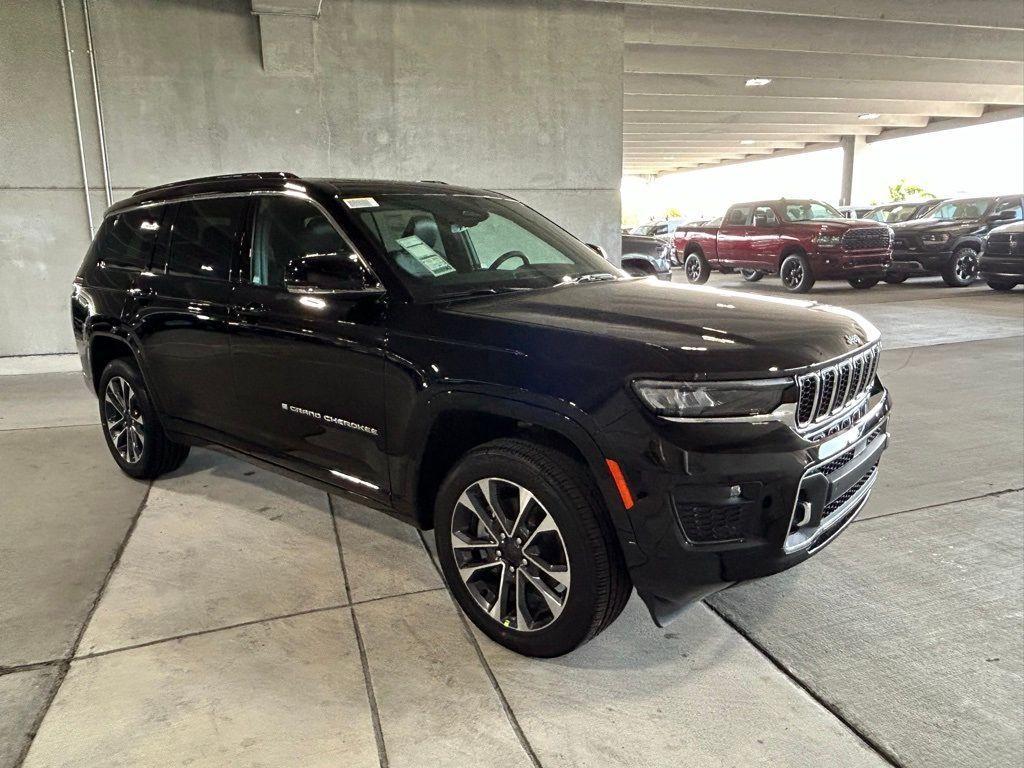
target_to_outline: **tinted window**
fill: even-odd
[[[148,268],[151,253],[159,232],[163,206],[155,208],[140,209],[119,214],[106,220],[100,239],[99,257],[106,265],[142,269]]]
[[[764,217],[766,220],[768,225],[773,226],[779,224],[773,209],[769,206],[758,206],[754,212],[754,221],[759,217]]]
[[[171,234],[168,264],[168,273],[218,279],[228,279],[232,257],[236,249],[237,241],[247,200],[243,197],[228,197],[198,200],[179,203]]]
[[[1010,210],[1014,213],[1013,220],[1019,220],[1024,218],[1024,210],[1022,210],[1021,199],[1019,198],[1009,198],[1001,201],[996,207],[996,212],[1001,212],[1006,210]]]
[[[347,253],[351,250],[332,224],[315,206],[304,200],[286,196],[270,196],[259,199],[252,246],[250,269],[250,282],[254,284],[282,288],[289,261],[316,254],[337,253]]]
[[[744,226],[749,223],[752,211],[752,207],[736,207],[729,210],[725,218],[725,224],[735,226]]]
[[[952,200],[935,207],[930,213],[930,217],[942,220],[972,220],[982,218],[994,202],[992,198],[976,198],[972,199]]]

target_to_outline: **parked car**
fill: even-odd
[[[923,217],[933,207],[944,201],[939,199],[913,202],[907,201],[888,203],[874,207],[861,218],[877,221],[888,224],[898,223]]]
[[[835,208],[843,217],[853,219],[863,219],[865,216],[872,208],[871,206],[855,206],[848,205],[844,206],[839,206]]]
[[[692,283],[705,283],[712,269],[723,271],[738,269],[748,281],[757,281],[767,274],[779,274],[786,290],[799,293],[809,291],[817,279],[846,279],[854,288],[871,288],[882,278],[888,266],[891,249],[891,230],[881,223],[845,219],[833,206],[814,200],[776,200],[737,204],[729,208],[720,228],[702,227],[687,231],[682,241],[677,236],[676,247],[683,254],[686,277]]]
[[[532,656],[562,655],[601,632],[620,614],[634,586],[660,626],[694,601],[730,583],[794,567],[833,540],[867,503],[888,438],[889,395],[878,379],[879,333],[868,321],[847,310],[628,277],[549,220],[504,194],[432,183],[305,179],[279,172],[190,180],[141,191],[110,207],[73,283],[72,326],[86,381],[98,396],[103,434],[114,461],[132,478],[154,478],[183,464],[192,445],[209,446],[375,508],[433,533],[440,565],[454,598],[481,631],[508,648]]]
[[[670,239],[671,235],[678,228],[684,226],[684,220],[677,218],[669,219],[636,226],[629,230],[629,234],[651,237],[657,237],[665,239]]]
[[[654,276],[664,280],[671,280],[671,266],[674,260],[675,252],[671,242],[652,237],[645,237],[633,235],[624,235],[621,240],[622,244],[622,257],[621,266],[628,274],[636,276]]]
[[[946,284],[952,287],[963,287],[971,284],[977,277],[979,255],[982,249],[984,236],[997,225],[1024,219],[1021,194],[998,196],[950,199],[930,209],[925,217],[891,225],[894,235],[893,258],[886,277],[887,282],[899,283],[914,275],[941,275]]]
[[[688,248],[691,241],[697,240],[709,236],[714,237],[722,223],[722,216],[715,219],[691,221],[675,231],[673,235],[673,243],[676,263],[680,266],[684,266],[685,255],[693,250]]]
[[[1018,285],[1024,284],[1024,222],[1020,221],[996,227],[987,234],[984,240],[984,248],[979,260],[979,275],[992,289],[1000,291],[1009,291]]]

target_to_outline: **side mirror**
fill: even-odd
[[[986,217],[986,221],[990,222],[1011,220],[1015,218],[1016,214],[1011,208],[991,214]]]
[[[597,253],[606,260],[608,260],[608,256],[606,251],[599,245],[590,243],[586,243],[587,246]]]
[[[285,284],[288,292],[306,294],[318,294],[380,290],[377,281],[355,253],[327,253],[325,254],[310,254],[296,257],[289,260],[286,271]]]

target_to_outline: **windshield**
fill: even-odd
[[[652,236],[659,233],[658,230],[660,229],[664,232],[664,225],[658,224],[649,224],[645,225],[639,225],[630,230],[629,234],[645,236]]]
[[[868,213],[864,218],[885,223],[896,223],[906,221],[915,217],[915,215],[923,206],[919,203],[912,204],[904,204],[875,209]]]
[[[785,201],[782,205],[785,219],[789,221],[807,221],[821,219],[844,218],[840,212],[828,204],[812,200],[798,200],[796,201]]]
[[[354,218],[416,299],[430,301],[470,295],[481,295],[551,287],[558,284],[591,279],[614,279],[625,275],[594,251],[527,207],[511,199],[449,194],[383,194],[359,199],[361,206],[352,211]]]
[[[982,218],[994,203],[994,198],[976,198],[972,199],[951,200],[934,207],[928,212],[928,217],[946,221],[973,220]]]

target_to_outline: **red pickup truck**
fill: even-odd
[[[728,209],[719,227],[707,226],[677,231],[674,236],[676,252],[683,261],[685,274],[690,283],[706,283],[712,268],[726,273],[739,270],[747,281],[757,281],[767,274],[779,274],[785,289],[798,294],[810,290],[817,279],[844,279],[855,288],[871,288],[884,276],[892,257],[892,230],[880,222],[847,219],[830,205],[814,200],[782,200],[735,204]]]

